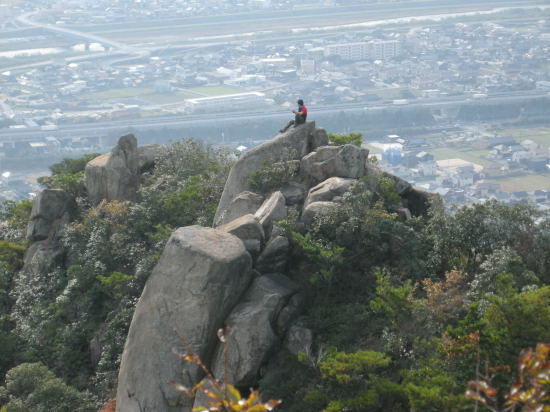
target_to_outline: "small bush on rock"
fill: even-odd
[[[353,132],[347,135],[342,135],[329,133],[328,136],[331,144],[335,145],[339,145],[350,144],[360,147],[363,142],[362,133]]]
[[[295,158],[295,153],[287,150],[282,155],[281,161],[272,164],[270,163],[264,163],[263,167],[253,172],[250,176],[247,182],[248,185],[252,191],[264,194],[268,193],[282,186],[287,183],[297,174],[299,167],[299,162],[294,160]]]
[[[50,166],[51,176],[45,176],[38,178],[38,182],[44,186],[51,189],[62,189],[76,197],[85,195],[84,176],[84,170],[87,163],[99,155],[100,154],[95,153],[93,154],[89,154],[77,159],[71,159],[67,158],[58,163]]]

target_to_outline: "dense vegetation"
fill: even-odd
[[[282,410],[365,411],[448,411],[473,410],[473,402],[463,395],[468,381],[476,377],[476,370],[492,370],[492,384],[502,393],[513,382],[516,359],[521,349],[550,341],[550,220],[525,204],[509,207],[493,202],[460,209],[451,215],[435,210],[431,216],[404,221],[391,211],[391,192],[372,195],[360,189],[345,196],[342,207],[318,221],[309,233],[292,232],[292,225],[286,224],[296,245],[292,270],[294,279],[301,282],[309,296],[309,311],[300,323],[312,329],[317,337],[315,350],[294,359],[287,353],[287,370],[279,379],[261,383],[267,394],[285,399]]]
[[[48,187],[65,189],[76,195],[79,208],[78,218],[65,228],[62,241],[67,250],[68,269],[61,267],[36,279],[28,279],[17,275],[22,266],[26,245],[25,234],[31,208],[30,201],[5,204],[2,211],[0,250],[1,269],[0,274],[0,374],[5,385],[0,391],[0,406],[7,403],[11,412],[21,396],[30,396],[31,387],[24,392],[10,390],[10,376],[33,375],[30,379],[34,382],[40,379],[51,380],[51,372],[65,381],[67,391],[88,391],[97,402],[110,397],[113,392],[121,353],[135,305],[146,280],[157,261],[167,239],[174,228],[194,224],[210,225],[231,164],[227,154],[190,139],[170,144],[159,157],[155,169],[143,177],[139,202],[103,202],[95,208],[89,207],[82,182],[84,166],[90,157],[64,161],[51,167],[52,175],[42,180]],[[86,410],[90,397],[84,394],[76,400],[68,392],[65,407],[57,406],[49,410],[62,411]],[[28,406],[27,410],[43,410]],[[78,407],[73,403],[82,400]]]
[[[279,355],[280,373],[260,382],[260,388],[267,398],[282,399],[281,411],[444,411],[473,410],[474,401],[463,396],[469,380],[490,378],[501,398],[514,379],[516,359],[521,349],[550,341],[550,218],[525,205],[509,207],[493,202],[455,210],[451,215],[435,209],[430,216],[402,220],[394,211],[397,198],[391,181],[379,181],[377,193],[366,192],[358,185],[343,197],[342,207],[316,221],[309,233],[291,220],[280,223],[294,245],[289,274],[306,290],[308,312],[299,321],[315,333],[315,348],[295,356],[283,350]],[[94,209],[89,207],[81,181],[86,160],[66,161],[52,167],[52,176],[42,181],[50,187],[63,187],[78,196],[78,217],[64,230],[67,269],[61,267],[34,280],[19,277],[26,249],[25,230],[30,212],[30,202],[5,203],[0,211],[0,361],[0,406],[8,405],[8,411],[47,410],[88,411],[112,397],[123,344],[136,301],[173,228],[193,224],[210,225],[232,161],[224,152],[188,140],[173,143],[158,157],[155,169],[144,175],[138,203],[104,202]],[[274,180],[278,185],[295,173],[282,165]],[[254,177],[261,183],[267,177],[259,174]]]

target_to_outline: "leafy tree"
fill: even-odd
[[[38,182],[47,188],[62,189],[76,197],[85,195],[84,176],[84,170],[87,163],[99,155],[100,154],[95,153],[86,155],[80,158],[74,159],[67,158],[58,163],[50,166],[51,176],[44,176],[39,178]]]
[[[16,242],[23,244],[25,239],[27,226],[30,216],[32,208],[32,202],[28,200],[23,200],[19,202],[7,201],[0,203],[0,238],[7,241]]]
[[[63,412],[92,412],[96,410],[95,405],[88,394],[79,392],[66,384],[52,373],[47,367],[40,363],[24,363],[8,371],[6,375],[5,386],[0,388],[0,395],[8,410],[15,412],[35,411],[40,412],[56,411]]]
[[[550,350],[550,344],[538,344],[535,350],[529,348],[521,350],[518,360],[518,378],[510,388],[504,399],[499,399],[499,390],[491,385],[493,377],[487,369],[482,377],[480,372],[475,380],[469,382],[465,395],[484,406],[491,411],[496,412],[513,411],[520,405],[523,411],[546,411],[548,407],[550,384],[550,363],[548,357]]]

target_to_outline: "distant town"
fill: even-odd
[[[0,199],[24,198],[37,189],[34,173],[6,168],[9,159],[58,158],[108,150],[112,136],[96,127],[122,121],[135,122],[138,136],[140,122],[198,119],[235,117],[244,112],[262,119],[271,113],[289,113],[298,98],[304,98],[314,119],[316,110],[334,113],[374,109],[402,111],[418,107],[430,110],[430,125],[414,124],[403,127],[379,126],[373,136],[372,129],[350,120],[348,125],[331,130],[331,124],[321,124],[331,132],[362,131],[365,143],[383,167],[440,195],[450,204],[469,204],[494,198],[505,203],[531,203],[544,210],[550,209],[550,5],[535,1],[498,1],[476,2],[477,11],[465,11],[451,3],[404,1],[398,12],[376,2],[308,1],[297,7],[286,1],[265,0],[221,1],[53,1],[39,10],[31,0],[0,5],[0,184]],[[250,139],[227,134],[227,141],[220,141],[224,126],[216,127],[216,144],[251,147]],[[516,105],[518,111],[478,114],[475,108],[496,102]],[[65,131],[77,125],[96,131],[81,135]]]

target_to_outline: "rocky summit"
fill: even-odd
[[[340,198],[353,186],[360,185],[364,191],[371,190],[362,178],[375,171],[368,163],[368,150],[351,145],[329,146],[326,132],[310,122],[279,135],[242,156],[232,168],[217,209],[214,229],[195,226],[177,229],[172,235],[138,302],[125,346],[120,369],[117,394],[117,411],[190,411],[193,403],[174,391],[169,381],[178,381],[190,388],[201,379],[200,371],[175,359],[171,348],[183,348],[178,336],[184,336],[188,343],[185,349],[194,351],[219,376],[226,376],[230,383],[245,387],[256,385],[262,373],[262,368],[283,345],[289,345],[292,351],[298,345],[296,336],[304,336],[306,341],[311,338],[309,330],[291,326],[299,317],[303,309],[292,296],[300,296],[300,290],[286,275],[290,243],[272,224],[293,215],[307,227],[318,216],[337,206]],[[254,172],[272,163],[297,161],[301,166],[284,185],[265,194],[252,192],[248,181]],[[409,185],[402,189],[400,209],[407,209],[410,199],[414,198],[414,215],[426,213],[429,195]],[[216,329],[229,326],[228,351],[224,356],[223,344],[215,341]],[[130,174],[119,173],[123,179]],[[118,182],[109,181],[115,188]],[[97,167],[95,159],[90,167]],[[223,372],[227,366],[230,373]],[[283,157],[285,152],[292,156]]]
[[[216,385],[233,384],[243,397],[231,392],[234,400],[245,404],[250,388],[258,388],[264,401],[282,399],[280,411],[452,410],[468,401],[463,392],[476,369],[476,353],[496,353],[494,359],[512,367],[520,350],[550,339],[546,309],[550,300],[547,220],[524,204],[511,207],[490,202],[444,214],[437,196],[381,169],[354,135],[335,136],[309,122],[281,133],[233,161],[222,148],[209,147],[190,138],[165,145],[138,146],[135,136],[123,135],[110,153],[65,160],[53,166],[45,188],[32,202],[5,205],[1,234],[0,306],[8,315],[0,326],[0,365],[6,376],[0,387],[0,405],[15,410],[43,410],[46,404],[53,410],[97,411],[100,402],[105,410],[124,412],[184,412],[212,406],[212,396],[203,389],[216,390]]]
[[[197,226],[181,227],[173,232],[159,260],[148,279],[136,307],[126,341],[119,370],[116,409],[120,412],[175,412],[190,411],[194,402],[176,391],[170,382],[178,382],[188,387],[196,384],[205,376],[197,366],[180,362],[172,350],[195,352],[219,376],[225,375],[229,382],[242,387],[255,386],[263,374],[274,374],[266,366],[283,346],[293,352],[312,345],[314,337],[310,330],[295,323],[303,312],[303,291],[287,277],[291,246],[287,237],[274,222],[291,219],[306,231],[319,217],[336,209],[347,192],[353,189],[376,193],[381,175],[393,181],[399,196],[399,204],[394,207],[403,219],[427,213],[432,195],[380,170],[368,161],[368,150],[351,145],[330,146],[325,130],[316,127],[312,121],[281,134],[244,154],[231,169],[214,218],[214,228]],[[112,152],[91,160],[85,167],[85,184],[91,204],[97,205],[102,201],[132,201],[137,198],[141,174],[153,167],[160,148],[155,145],[139,147],[133,134],[121,137]],[[75,208],[75,200],[65,191],[48,189],[38,195],[34,201],[27,237],[31,241],[20,276],[29,278],[50,270],[68,257],[59,239]],[[292,171],[280,186],[254,192],[250,182],[255,173],[262,169],[286,163],[293,165]],[[228,352],[216,338],[216,330],[227,327]],[[205,400],[198,396],[195,406]]]

